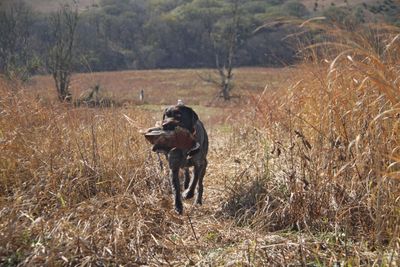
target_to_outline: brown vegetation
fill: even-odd
[[[185,215],[179,216],[173,212],[168,182],[159,166],[159,162],[138,130],[155,124],[147,110],[132,105],[109,109],[76,108],[43,99],[41,90],[29,95],[24,88],[15,89],[2,82],[0,88],[0,259],[1,265],[68,265],[120,265],[179,266],[196,264],[213,266],[332,265],[338,262],[343,265],[372,265],[399,266],[400,226],[400,149],[399,36],[386,29],[380,29],[379,41],[366,37],[361,30],[356,34],[337,32],[336,39],[341,46],[325,46],[323,57],[321,47],[310,47],[312,61],[290,71],[290,86],[267,83],[266,90],[253,100],[254,106],[240,101],[232,112],[238,115],[229,121],[231,129],[211,127],[209,167],[205,179],[205,199],[202,208],[185,202]],[[244,75],[245,83],[251,86],[254,76]],[[159,80],[166,71],[153,72]],[[149,72],[140,72],[141,77],[152,76]],[[166,95],[153,94],[158,101]],[[188,72],[174,71],[178,77]],[[246,94],[246,99],[253,93],[250,89]],[[42,85],[39,78],[36,87]]]
[[[325,43],[304,48],[312,62],[300,66],[294,82],[287,90],[271,93],[267,91],[256,101],[257,109],[254,115],[260,126],[252,136],[260,141],[246,147],[263,147],[264,151],[258,150],[259,155],[253,161],[256,168],[249,178],[247,187],[243,187],[243,181],[234,185],[230,200],[226,203],[226,211],[240,223],[271,230],[293,229],[317,236],[326,235],[336,243],[351,247],[352,251],[344,250],[337,252],[346,258],[345,263],[358,265],[373,264],[358,249],[365,245],[368,249],[380,251],[379,263],[385,265],[399,264],[398,260],[400,211],[400,116],[400,81],[398,29],[374,26],[370,28],[359,28],[356,34],[332,28],[329,33],[329,38],[334,37],[335,43]],[[387,247],[392,248],[392,254],[383,254]]]

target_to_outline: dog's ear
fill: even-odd
[[[186,106],[182,106],[179,108],[188,114],[190,114],[189,117],[190,115],[193,125],[197,122],[198,119],[199,121],[199,118],[195,111],[191,108]]]
[[[196,112],[194,112],[191,108],[192,116],[193,125],[197,124],[196,123],[199,119],[198,114],[197,116]]]
[[[189,113],[190,112],[192,120],[192,122],[191,120],[192,124],[190,128],[191,128],[190,131],[193,132],[195,131],[195,126],[197,122],[199,119],[198,115],[196,113],[192,108],[188,108]]]
[[[163,120],[164,121],[166,117],[166,114],[168,110],[168,108],[166,108],[163,113],[162,121]]]
[[[194,131],[194,127],[197,122],[199,118],[197,114],[193,110],[192,108],[185,106],[178,106],[179,110],[180,110],[181,114],[184,114],[184,118],[186,118],[182,121],[186,128],[192,132]]]

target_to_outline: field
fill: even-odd
[[[277,69],[245,68],[236,70],[234,97],[228,104],[216,97],[216,89],[198,77],[208,74],[210,70],[159,70],[80,74],[73,75],[72,92],[76,100],[85,96],[92,86],[99,85],[101,97],[112,99],[115,105],[107,108],[93,108],[58,102],[49,76],[36,76],[25,86],[2,79],[0,83],[0,253],[0,266],[311,266],[399,266],[400,236],[400,120],[400,81],[398,33],[381,31],[380,39],[386,44],[384,54],[380,55],[359,34],[338,32],[338,37],[353,41],[322,54],[320,50],[314,51],[317,58],[292,68]],[[176,103],[177,99],[182,99],[199,113],[210,134],[209,165],[205,179],[205,197],[203,206],[197,206],[186,200],[183,215],[179,216],[173,210],[164,159],[159,160],[138,130],[154,125],[160,118],[164,107]],[[144,103],[137,100],[140,89],[145,91]]]
[[[128,106],[137,105],[138,108],[149,111],[153,115],[152,119],[155,121],[160,119],[160,115],[165,107],[175,104],[181,98],[188,106],[194,106],[207,125],[210,120],[208,127],[222,124],[227,117],[233,117],[230,110],[245,106],[250,103],[249,101],[260,94],[266,86],[272,90],[276,89],[280,83],[287,82],[290,75],[293,71],[289,68],[282,69],[264,68],[242,68],[237,71],[234,78],[235,87],[232,103],[223,103],[218,97],[218,91],[213,84],[203,81],[210,75],[214,77],[215,73],[211,70],[204,69],[186,70],[161,70],[109,72],[74,75],[71,84],[72,94],[78,98],[83,97],[96,85],[100,85],[100,93],[102,97],[108,97],[114,100],[120,105]],[[47,102],[57,101],[56,91],[54,89],[54,81],[48,76],[38,76],[31,80],[30,93]],[[140,89],[144,91],[144,102],[139,100]]]

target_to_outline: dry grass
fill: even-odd
[[[258,142],[245,147],[263,148],[255,158],[254,166],[247,171],[247,184],[242,181],[234,186],[225,210],[240,223],[263,229],[275,230],[290,229],[314,237],[315,242],[328,240],[340,246],[335,255],[342,259],[344,264],[359,265],[379,264],[399,266],[400,225],[400,106],[399,29],[386,27],[358,28],[356,33],[343,31],[337,28],[329,30],[329,37],[336,43],[325,43],[307,48],[313,61],[299,67],[292,86],[285,90],[264,93],[261,99],[254,100],[257,110],[253,118],[259,120],[258,129],[252,138]],[[326,258],[321,260],[327,264]]]
[[[365,38],[360,29],[359,35],[337,32],[336,40],[346,49],[324,47],[329,54],[311,63],[306,63],[293,70],[242,69],[237,75],[243,100],[232,105],[208,107],[204,106],[213,94],[194,84],[187,84],[194,76],[188,71],[154,71],[152,76],[150,71],[107,74],[77,75],[74,90],[82,90],[91,85],[93,75],[118,99],[126,98],[129,104],[129,79],[146,81],[154,99],[147,105],[126,105],[122,107],[103,109],[73,108],[53,101],[49,96],[50,80],[46,77],[37,77],[36,89],[0,83],[0,251],[0,266],[105,266],[112,265],[135,266],[139,265],[156,266],[297,266],[368,265],[399,266],[400,230],[400,170],[399,43],[392,31],[380,31],[379,41],[388,46],[368,45],[370,38]],[[159,102],[172,103],[182,96],[194,97],[195,91],[201,98],[195,108],[208,123],[211,145],[206,183],[204,207],[197,207],[186,201],[184,216],[178,216],[173,212],[168,182],[156,156],[138,133],[138,129],[151,126],[161,113]],[[258,83],[267,83],[267,89],[262,93]],[[160,94],[167,87],[171,94]],[[163,79],[166,87],[157,88]],[[258,73],[265,74],[265,79],[258,78]],[[382,46],[386,51],[371,49]]]
[[[160,170],[156,156],[150,152],[149,146],[138,133],[138,129],[150,126],[154,121],[150,119],[147,111],[133,107],[103,109],[73,108],[57,103],[49,103],[28,93],[30,89],[14,88],[2,82],[1,87],[0,147],[2,152],[0,156],[0,259],[1,265],[11,266],[98,265],[139,265],[144,264],[152,266],[189,264],[193,262],[214,263],[229,260],[242,261],[246,259],[245,253],[238,257],[236,251],[243,251],[237,247],[246,239],[250,240],[255,236],[247,229],[237,228],[228,220],[217,220],[214,215],[220,207],[221,199],[220,192],[224,182],[218,178],[220,171],[216,157],[211,155],[210,173],[206,182],[207,189],[205,198],[206,206],[199,209],[189,203],[185,204],[186,216],[179,217],[173,212],[168,182]]]

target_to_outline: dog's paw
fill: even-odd
[[[183,208],[175,208],[175,212],[179,215],[182,215],[183,213]]]
[[[194,192],[192,191],[189,190],[191,189],[188,189],[184,191],[182,195],[184,199],[190,199],[194,197]]]
[[[181,204],[175,204],[175,212],[179,214],[180,215],[184,214],[183,213],[183,205]]]
[[[196,198],[195,203],[195,204],[200,206],[204,203],[202,203],[202,199],[198,198]]]

